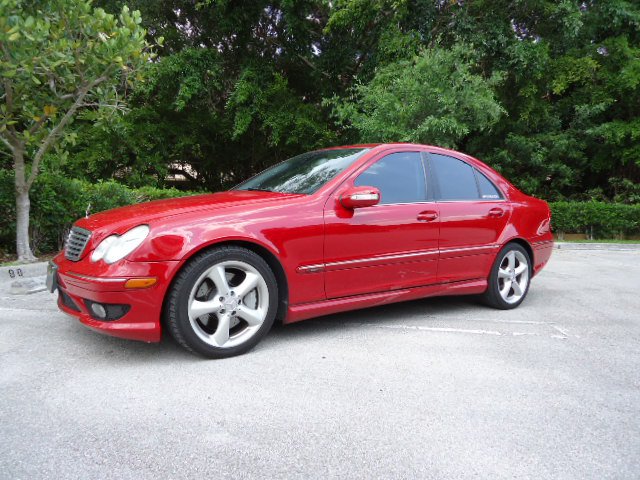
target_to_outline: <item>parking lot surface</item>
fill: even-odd
[[[105,478],[133,479],[184,478],[533,478],[638,478],[640,474],[640,251],[555,251],[548,268],[534,279],[527,300],[514,311],[495,311],[467,298],[429,299],[330,316],[274,329],[256,349],[243,356],[225,360],[204,360],[190,355],[168,339],[159,344],[145,344],[106,337],[93,332],[56,310],[54,296],[44,293],[19,297],[0,292],[0,479]]]

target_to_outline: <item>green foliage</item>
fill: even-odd
[[[101,178],[116,178],[132,186],[147,184],[163,185],[167,173],[184,173],[191,179],[194,186],[217,190],[230,186],[277,161],[301,152],[336,142],[336,136],[330,131],[327,120],[316,103],[304,99],[273,66],[257,66],[252,63],[238,70],[235,78],[229,78],[224,69],[225,58],[216,50],[189,48],[158,61],[147,70],[145,83],[138,86],[133,95],[131,113],[103,130],[85,126],[79,133],[74,158],[62,169],[72,175],[80,170],[88,180],[95,181]]]
[[[154,57],[147,50],[146,33],[142,26],[140,13],[123,6],[118,16],[106,13],[103,9],[92,7],[91,0],[1,0],[0,6],[0,140],[12,159],[15,178],[16,220],[16,250],[20,261],[35,261],[29,241],[30,202],[29,197],[30,190],[40,171],[46,154],[56,147],[61,157],[66,155],[59,139],[64,138],[67,143],[74,144],[78,135],[68,128],[80,114],[85,121],[96,123],[107,122],[114,113],[123,110],[122,93],[132,86],[132,79]]]
[[[61,248],[67,233],[73,222],[84,215],[87,207],[90,203],[92,213],[131,204],[174,197],[184,196],[193,193],[180,191],[174,188],[166,189],[147,187],[132,189],[114,181],[106,181],[93,184],[82,180],[70,179],[55,174],[43,173],[34,184],[31,197],[32,211],[30,234],[33,248],[41,253],[51,252]],[[3,221],[0,227],[0,249],[10,251],[15,240],[16,216],[15,202],[13,198],[13,172],[6,170],[0,170],[0,207],[3,211]]]
[[[552,227],[555,233],[587,233],[597,238],[613,238],[622,235],[635,235],[640,234],[640,204],[629,205],[612,203],[596,202],[568,202],[554,202],[550,203],[552,214]]]
[[[86,117],[95,120],[103,118],[121,107],[121,94],[116,87],[121,82],[131,84],[137,71],[149,61],[150,54],[145,52],[147,45],[139,11],[131,12],[125,5],[117,17],[100,9],[93,9],[90,0],[48,0],[44,1],[4,0],[0,4],[0,45],[4,54],[0,57],[0,92],[5,99],[0,105],[0,130],[9,141],[25,143],[27,156],[33,157],[55,128],[66,123],[65,114],[75,107],[89,107]]]
[[[115,179],[130,186],[165,185],[167,175],[181,171],[199,188],[222,189],[292,154],[322,146],[369,141],[419,141],[457,147],[491,164],[526,192],[552,200],[600,198],[612,199],[620,194],[614,179],[640,184],[640,3],[627,0],[588,1],[570,0],[487,0],[459,1],[401,0],[249,0],[237,3],[224,0],[95,0],[94,4],[117,16],[125,3],[143,13],[139,27],[148,29],[147,42],[167,38],[150,67],[144,83],[134,82],[128,115],[109,118],[97,126],[79,119],[65,141],[68,159],[62,151],[48,159],[48,165],[68,175],[92,180]],[[132,79],[131,70],[118,69],[119,80]],[[53,5],[54,1],[22,3],[26,5]],[[80,0],[58,0],[55,5],[69,5]],[[0,155],[0,166],[12,163]],[[26,76],[24,85],[36,85]],[[636,197],[625,194],[625,203]]]
[[[316,106],[312,104],[305,104],[300,98],[293,95],[286,79],[279,73],[267,73],[248,68],[243,71],[227,101],[226,108],[229,115],[233,116],[234,121],[232,135],[233,140],[242,138],[247,133],[253,125],[258,124],[262,126],[268,142],[270,146],[307,144],[310,148],[321,145],[329,140],[329,134],[322,126],[323,119],[318,113]]]
[[[613,200],[616,202],[628,204],[640,204],[640,183],[635,183],[627,179],[621,178],[610,178],[609,182],[614,192]]]
[[[587,191],[600,186],[610,199],[614,195],[607,179],[620,176],[636,182],[640,179],[640,164],[638,160],[638,117],[640,113],[639,62],[640,6],[623,0],[612,0],[605,2],[539,2],[497,2],[491,18],[478,16],[470,17],[469,37],[484,37],[488,24],[505,23],[512,20],[518,34],[507,40],[501,52],[485,52],[491,55],[487,60],[508,73],[499,97],[508,112],[488,134],[484,132],[469,140],[465,149],[497,167],[525,191],[550,199],[579,198]]]
[[[379,69],[371,82],[358,84],[354,88],[352,99],[345,102],[338,100],[334,101],[336,115],[344,125],[350,125],[358,131],[360,139],[366,142],[392,142],[397,141],[433,144],[455,148],[460,140],[473,132],[489,129],[504,112],[496,100],[492,88],[499,82],[499,74],[488,80],[473,72],[473,64],[464,46],[459,46],[451,50],[440,49],[426,50],[413,60],[403,60],[389,64]]]

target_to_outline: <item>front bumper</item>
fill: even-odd
[[[93,264],[86,258],[78,262],[73,262],[66,259],[62,253],[53,260],[48,277],[48,287],[59,290],[58,307],[65,313],[78,319],[81,323],[98,332],[122,338],[150,342],[158,342],[161,338],[161,319],[164,297],[171,279],[181,263],[177,261],[157,262],[130,262],[123,260],[111,266]],[[99,320],[89,307],[91,303],[127,305],[128,309],[122,317],[116,320]],[[158,279],[152,287],[132,289],[124,287],[128,279],[153,278]]]

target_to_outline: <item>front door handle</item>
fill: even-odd
[[[419,221],[429,222],[432,221],[436,220],[438,217],[438,213],[435,211],[423,211],[418,214],[417,219]]]
[[[503,209],[499,208],[493,208],[489,210],[488,215],[490,217],[499,218],[503,216],[505,214],[504,213]]]

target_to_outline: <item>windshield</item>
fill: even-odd
[[[313,194],[321,187],[349,166],[368,149],[364,148],[346,148],[333,150],[322,150],[305,153],[287,160],[268,169],[235,187],[234,190],[263,190],[284,193],[307,194]]]

